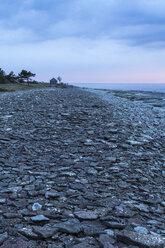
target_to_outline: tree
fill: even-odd
[[[62,79],[59,75],[57,79],[59,82],[60,83],[61,83]]]
[[[29,72],[31,71],[22,70],[21,73],[18,74],[20,80],[24,82],[24,79],[28,84],[29,85],[30,80],[31,82],[31,77],[35,77],[36,74]]]
[[[16,82],[17,77],[12,70],[10,73],[5,76],[5,79],[6,77],[7,81],[12,82],[14,82],[12,83]]]
[[[0,67],[0,83],[5,83],[5,73]]]

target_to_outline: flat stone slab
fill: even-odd
[[[49,221],[49,218],[48,218],[43,215],[37,215],[33,217],[31,217],[31,220],[34,222],[40,222]]]
[[[98,218],[98,213],[94,211],[77,211],[79,212],[74,212],[74,215],[78,218],[84,220],[94,220]]]
[[[129,245],[137,245],[141,248],[164,248],[165,246],[165,239],[157,235],[155,235],[147,234],[147,235],[135,232],[128,231],[124,231],[122,232],[117,234],[117,240],[125,243]]]

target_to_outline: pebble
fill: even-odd
[[[33,212],[34,211],[37,211],[42,209],[42,205],[38,203],[34,203],[32,207]]]

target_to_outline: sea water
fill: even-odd
[[[146,91],[159,92],[164,92],[165,94],[165,84],[161,83],[163,84],[158,83],[153,84],[147,83],[142,84],[138,83],[130,84],[132,83],[120,83],[122,84],[116,83],[82,83],[74,83],[71,85],[80,86],[78,87],[83,87],[99,89],[119,90],[124,90],[128,91],[129,90]]]

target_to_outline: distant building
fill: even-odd
[[[57,84],[58,83],[57,79],[53,78],[50,80],[50,84]]]

